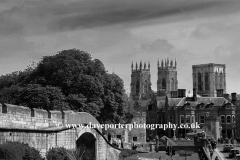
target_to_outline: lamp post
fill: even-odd
[[[219,127],[220,137],[219,138],[223,137],[222,136],[222,126],[220,124]]]

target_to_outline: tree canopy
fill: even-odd
[[[39,108],[49,110],[66,110],[70,109],[76,111],[87,112],[93,115],[102,123],[107,122],[111,122],[115,123],[128,118],[131,114],[128,111],[127,99],[125,94],[123,80],[117,75],[108,73],[105,68],[103,63],[98,59],[93,59],[89,53],[76,49],[62,50],[58,54],[51,56],[44,56],[40,62],[35,66],[28,66],[28,68],[23,71],[15,72],[0,77],[0,99],[2,102],[26,106],[32,108]]]

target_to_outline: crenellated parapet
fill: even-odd
[[[174,69],[177,69],[177,62],[175,58],[175,62],[172,58],[170,61],[168,57],[167,59],[163,60],[162,58],[161,63],[158,58],[158,61],[157,66],[158,70]]]
[[[102,133],[102,129],[98,127],[91,128],[89,123],[100,126],[100,125],[96,118],[90,114],[85,112],[75,112],[71,110],[63,111],[47,110],[20,106],[2,103],[0,103],[0,144],[8,142],[21,142],[27,144],[31,147],[33,147],[38,150],[43,157],[45,157],[48,150],[54,147],[63,147],[69,150],[75,150],[78,152],[82,150],[82,146],[86,146],[84,139],[88,139],[87,144],[95,147],[86,148],[96,155],[92,159],[104,160],[109,159],[118,159],[121,149],[115,147],[109,143],[106,137]],[[89,127],[76,127],[80,125],[89,125]],[[70,124],[75,124],[75,128],[73,125]]]
[[[136,61],[135,69],[133,63],[133,61],[131,66],[132,72],[133,73],[134,72],[149,71],[150,71],[150,62],[148,62],[148,66],[145,61],[142,65],[142,61],[140,61],[139,65]]]
[[[192,65],[192,68],[196,68],[209,67],[219,66],[220,67],[226,67],[226,65],[224,64],[219,64],[211,63],[207,63],[209,64],[204,64]]]
[[[74,122],[78,121],[78,122],[83,124],[87,124],[90,122],[98,124],[100,123],[91,115],[85,112],[75,112],[71,110],[62,111],[50,110],[48,111],[43,109],[31,108],[20,106],[2,103],[1,105],[0,103],[0,128],[12,128],[33,129],[40,129],[52,127],[57,127],[57,125],[73,124]]]

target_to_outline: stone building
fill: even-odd
[[[141,101],[145,101],[141,106],[142,110],[146,112],[146,124],[162,124],[175,123],[179,125],[185,123],[189,124],[199,122],[201,129],[206,129],[215,133],[215,138],[221,136],[225,138],[228,137],[233,137],[237,135],[240,137],[240,118],[236,118],[236,114],[240,115],[240,107],[238,107],[240,103],[236,100],[237,98],[236,93],[228,94],[226,94],[226,68],[225,64],[214,64],[214,63],[195,65],[192,66],[193,90],[193,97],[186,97],[186,89],[178,89],[177,70],[177,61],[170,60],[167,57],[167,60],[161,60],[157,65],[158,71],[157,92],[152,91],[151,86],[150,62],[147,70],[145,63],[143,68],[142,63],[134,69],[132,63],[131,86],[131,90],[130,99],[135,102],[142,103]],[[151,130],[147,129],[146,134],[147,139],[157,135],[161,136],[166,135],[170,137],[179,137],[177,138],[185,137],[187,132],[192,132],[194,129],[177,129],[174,131],[170,129],[165,130],[161,129]],[[147,108],[143,106],[147,104]],[[215,129],[219,127],[219,131]]]
[[[235,93],[232,93],[231,97],[233,105],[234,104],[236,108],[236,117],[235,115],[236,119],[236,137],[240,137],[240,95]]]
[[[106,131],[106,135],[111,135],[111,138],[116,138],[120,140],[123,140],[123,142],[131,144],[136,144],[145,143],[146,141],[146,129],[142,127],[138,128],[136,126],[140,124],[141,125],[145,123],[146,123],[146,117],[145,112],[137,112],[134,116],[130,124],[134,125],[132,126],[136,128],[113,128],[109,129]]]
[[[145,62],[143,66],[141,61],[138,68],[138,66],[137,62],[134,70],[133,62],[132,61],[131,70],[132,70],[131,77],[131,88],[130,99],[133,100],[144,100],[151,99],[151,97],[154,93],[154,92],[151,88],[151,80],[150,65],[150,61],[148,64],[148,69]],[[162,60],[160,65],[159,59],[157,65],[158,73],[157,88],[157,92],[162,91],[164,91],[169,97],[172,91],[177,91],[178,89],[177,68],[177,61],[169,60],[167,57],[166,61]]]
[[[226,93],[226,68],[225,64],[220,64],[209,63],[209,64],[192,65],[193,81],[193,88],[196,88],[198,96],[199,95],[204,96],[215,97],[217,93],[216,92],[217,89],[223,89],[223,93]]]
[[[150,66],[150,62],[149,62],[147,67],[145,61],[143,65],[141,60],[140,64],[136,63],[135,69],[132,61],[131,70],[131,82],[130,87],[131,85],[130,101],[134,104],[134,108],[137,112],[137,116],[134,116],[132,123],[141,123],[146,122],[146,108],[153,96],[158,95],[170,95],[171,91],[177,91],[178,87],[177,72],[177,61],[173,62],[173,60],[169,61],[168,57],[167,60],[163,61],[162,59],[161,64],[158,60],[157,70],[158,68],[157,92],[155,93],[151,88],[151,79]],[[114,131],[117,132],[119,138],[122,137],[122,134],[129,137],[129,142],[132,142],[137,140],[139,142],[146,142],[146,128],[145,131],[144,131],[137,129],[133,129],[133,130],[129,132],[125,131],[120,130],[122,129],[118,129]]]
[[[173,61],[174,60],[169,61],[168,57],[166,61],[165,59],[165,63],[162,59],[160,66],[159,60],[157,65],[158,71],[157,89],[158,90],[165,90],[166,93],[169,97],[171,92],[172,91],[177,91],[178,89],[177,71],[177,62],[175,58],[175,65]]]
[[[136,62],[136,66],[134,70],[133,63],[132,61],[131,71],[132,69],[131,79],[131,83],[130,87],[131,87],[130,99],[133,100],[149,99],[152,92],[151,87],[151,82],[150,65],[150,61],[148,64],[148,69],[145,62],[143,67],[141,61],[138,68],[138,64]]]
[[[148,107],[147,112],[147,120],[150,121],[146,123],[153,123],[154,121],[158,124],[168,124],[169,122],[180,126],[180,124],[189,124],[197,122],[202,129],[206,124],[207,118],[213,119],[220,118],[220,124],[221,136],[225,138],[227,137],[229,138],[233,137],[236,133],[236,128],[235,115],[236,109],[234,105],[230,101],[223,97],[223,94],[218,94],[217,97],[197,97],[196,90],[195,88],[193,93],[194,93],[193,97],[186,97],[184,94],[177,97],[165,97],[165,101],[155,96]],[[187,133],[191,132],[195,130],[190,128],[186,129],[177,128],[175,131],[172,129],[158,129],[155,131],[147,131],[147,136],[151,136],[148,134],[158,134],[161,138],[161,136],[165,135],[169,137],[185,138]],[[218,93],[222,93],[219,90]]]

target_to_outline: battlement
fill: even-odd
[[[225,67],[225,64],[221,64],[207,63],[209,64],[204,64],[192,65],[192,68],[196,68],[207,67],[211,67],[217,66],[221,67],[219,66],[224,67]]]
[[[0,103],[0,128],[14,128],[35,129],[39,129],[51,127],[56,127],[58,123],[60,125],[68,123],[70,124],[76,120],[80,121],[79,122],[88,124],[89,121],[98,123],[96,119],[92,116],[89,114],[85,112],[75,112],[71,110],[63,111],[50,110],[48,111],[43,109],[31,108],[20,106],[2,103],[1,105]]]
[[[158,70],[174,70],[178,69],[174,66],[171,66],[167,67],[158,67]]]
[[[175,69],[177,68],[177,62],[175,58],[175,62],[174,64],[173,60],[168,61],[170,60],[168,58],[164,60],[161,60],[161,65],[158,58],[158,62],[157,66],[158,70],[162,70]]]
[[[134,69],[133,68],[132,73],[137,72],[135,73],[144,72],[150,72],[150,69]]]
[[[139,72],[146,71],[150,71],[150,62],[148,62],[148,68],[145,61],[142,67],[142,61],[140,61],[139,66],[139,68],[137,62],[136,63],[135,68],[134,70],[133,61],[131,66],[132,72]]]

